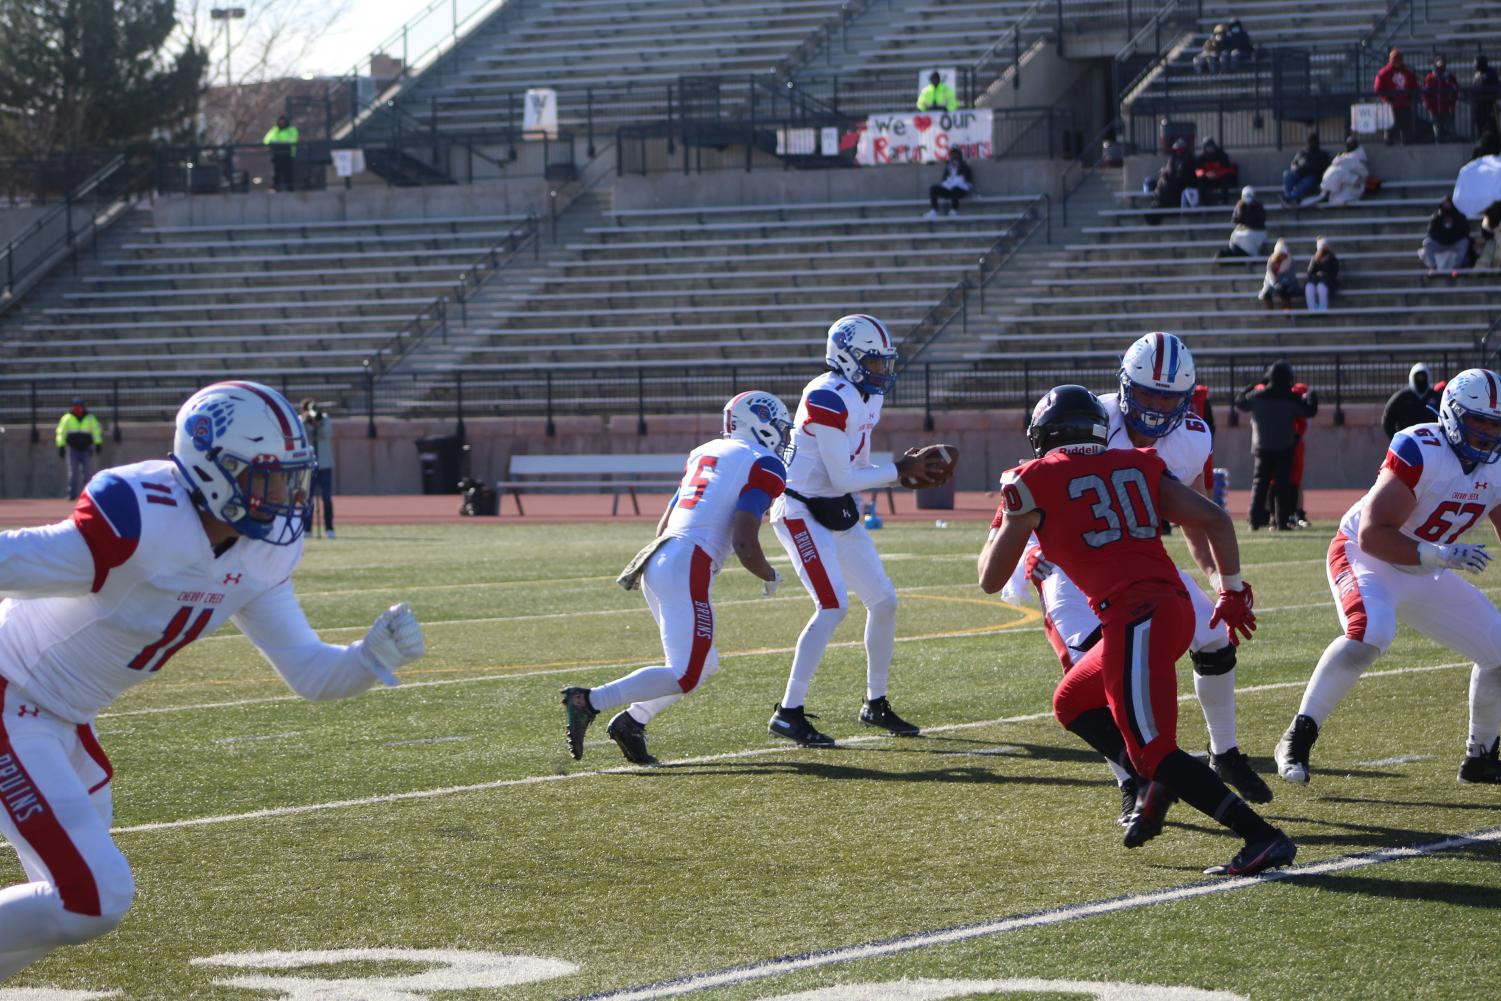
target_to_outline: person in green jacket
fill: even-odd
[[[55,439],[60,458],[68,459],[68,500],[76,500],[91,476],[92,466],[91,458],[102,451],[102,427],[97,417],[88,411],[82,398],[74,397],[68,411],[64,413],[58,422]]]
[[[929,77],[929,83],[920,92],[916,104],[918,111],[927,111],[935,109],[944,110],[951,113],[957,110],[958,104],[954,88],[942,82],[942,75],[935,70]]]
[[[273,189],[280,191],[294,191],[294,160],[299,134],[298,130],[284,114],[278,118],[275,126],[268,130],[262,142],[270,148],[273,165]]]

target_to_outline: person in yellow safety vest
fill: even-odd
[[[74,398],[68,411],[63,414],[58,423],[55,438],[60,458],[68,458],[68,500],[76,500],[91,476],[91,456],[101,452],[103,439],[101,425],[97,417],[88,411],[82,398]]]
[[[279,116],[275,126],[268,130],[262,142],[270,148],[273,164],[273,189],[280,191],[294,191],[294,160],[299,134],[298,129],[290,123],[286,116]]]
[[[929,77],[929,83],[919,93],[916,106],[919,111],[927,111],[935,108],[952,112],[957,111],[958,103],[954,89],[943,82],[941,74],[935,70]]]

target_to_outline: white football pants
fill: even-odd
[[[781,704],[791,709],[804,705],[808,687],[835,629],[848,613],[848,586],[852,586],[867,610],[864,644],[867,657],[867,699],[885,697],[895,642],[897,595],[863,522],[838,533],[818,524],[802,502],[783,496],[774,512],[773,528],[792,561],[796,574],[815,603],[815,610],[798,639],[790,675]]]
[[[32,704],[24,692],[0,679],[0,831],[15,849],[30,881],[0,890],[0,982],[62,945],[86,942],[115,928],[130,906],[135,887],[128,863],[109,836],[111,818],[110,765],[91,727],[69,723]]]
[[[664,543],[647,563],[642,588],[649,610],[658,624],[666,665],[641,668],[631,674],[591,690],[589,700],[595,709],[601,710],[628,703],[630,715],[643,725],[717,671],[718,658],[714,640],[714,618],[711,601],[713,580],[717,572],[708,553],[689,540],[675,537]]]

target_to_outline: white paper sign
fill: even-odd
[[[557,93],[551,88],[535,88],[526,90],[524,97],[524,107],[523,128],[524,132],[542,132],[550,138],[556,138],[558,133]]]
[[[332,157],[337,176],[346,177],[363,173],[366,169],[365,155],[363,149],[332,150]]]
[[[931,74],[937,72],[940,76],[941,82],[954,90],[957,95],[958,89],[958,82],[957,69],[953,67],[932,67],[919,72],[917,86],[917,93],[921,93],[922,89],[929,85]]]
[[[1371,103],[1353,104],[1350,109],[1350,117],[1353,131],[1357,133],[1376,133],[1391,128],[1395,122],[1391,106],[1383,102],[1373,102]]]
[[[878,165],[896,163],[934,163],[947,161],[949,149],[959,147],[967,159],[989,159],[993,154],[993,115],[991,109],[973,109],[954,112],[906,112],[868,116],[858,142],[856,162],[862,165]]]
[[[820,132],[820,152],[822,156],[837,157],[840,152],[840,135],[838,127],[823,127]]]

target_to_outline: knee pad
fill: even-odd
[[[830,608],[821,607],[816,611],[810,624],[817,623],[828,623],[836,626],[847,616],[849,609],[847,601],[841,601],[838,607]]]
[[[1226,646],[1214,651],[1194,651],[1190,654],[1194,672],[1202,676],[1215,676],[1227,674],[1236,667],[1236,646],[1228,643]]]
[[[894,615],[898,605],[897,595],[892,591],[882,595],[877,599],[866,603],[866,608],[869,615],[873,616]]]
[[[100,915],[85,915],[63,910],[57,918],[57,937],[60,945],[79,945],[105,935],[119,925],[129,905],[124,909],[108,911]]]

